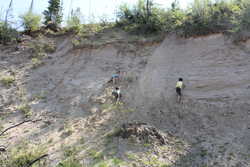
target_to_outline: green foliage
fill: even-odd
[[[235,3],[231,2],[227,2],[221,1],[216,3],[212,3],[210,0],[204,1],[200,0],[196,0],[189,12],[186,13],[186,17],[181,27],[181,31],[182,35],[186,37],[193,36],[207,35],[213,33],[220,33],[220,32],[224,33],[229,31],[233,28],[236,21],[239,17],[240,11],[240,7]]]
[[[249,20],[250,16],[250,2],[247,1],[244,5],[243,7],[244,9],[242,13],[241,22],[240,21],[241,29],[246,30],[250,30],[250,18]]]
[[[13,167],[22,167],[26,166],[32,162],[34,160],[40,157],[46,153],[45,149],[41,147],[29,147],[24,145],[24,146],[16,148],[16,149],[11,150],[9,157],[3,162],[2,163],[0,159],[0,166]],[[41,160],[40,163],[37,163],[32,166],[34,167],[43,167],[45,162],[44,160]]]
[[[74,157],[77,153],[78,152],[77,147],[71,146],[67,147],[64,147],[63,150],[64,152],[64,156],[65,158],[70,157]]]
[[[250,28],[250,23],[249,19],[250,15],[250,2],[247,0],[217,1],[207,0],[195,0],[191,7],[185,10],[180,9],[178,3],[173,3],[171,8],[165,10],[158,7],[151,1],[142,0],[138,0],[137,6],[129,7],[127,4],[121,5],[117,15],[118,17],[117,25],[130,32],[143,33],[143,34],[160,32],[175,33],[185,37],[197,36],[206,35],[214,33],[236,34],[242,34],[241,37],[246,35],[241,32],[248,32],[249,34]]]
[[[55,43],[51,42],[47,42],[49,43],[43,43],[43,48],[46,53],[52,53],[56,51],[56,47]]]
[[[39,67],[44,64],[43,61],[37,58],[33,58],[31,59],[32,65],[33,70],[34,69]]]
[[[67,21],[67,28],[70,30],[72,30],[77,33],[80,31],[82,26],[81,25],[81,18],[82,14],[81,13],[80,8],[78,8],[74,11],[75,10],[72,10],[71,15]]]
[[[57,27],[61,24],[62,20],[62,8],[60,4],[60,0],[49,0],[49,5],[47,9],[43,13],[45,17],[45,21],[44,24],[47,25],[52,24],[56,26]]]
[[[32,55],[32,59],[33,58],[41,59],[47,55],[46,53],[53,53],[56,49],[56,47],[54,43],[49,41],[45,41],[40,39],[37,39],[36,41],[29,43],[29,47]]]
[[[31,51],[32,57],[32,58],[36,58],[40,59],[44,57],[46,54],[44,48],[44,44],[38,41],[37,42],[33,42],[29,44],[29,47]]]
[[[92,149],[90,150],[89,151],[89,155],[95,160],[99,161],[103,159],[104,157],[104,156],[103,152]]]
[[[0,44],[6,44],[18,41],[19,39],[19,34],[16,29],[12,28],[9,24],[6,24],[2,22],[0,22]]]
[[[155,6],[151,0],[138,0],[138,3],[132,8],[128,8],[130,7],[126,4],[122,5],[119,10],[117,14],[118,20],[117,25],[123,27],[125,30],[138,33],[139,32],[145,34],[152,33],[161,31],[164,26],[164,14],[163,16],[164,10],[160,8]]]
[[[17,111],[18,110],[23,113],[26,118],[30,117],[32,114],[31,107],[26,103],[22,104],[21,105],[17,107]]]
[[[29,12],[25,14],[20,16],[21,20],[22,18],[22,23],[24,27],[25,31],[31,33],[29,32],[35,31],[39,29],[41,20],[41,16],[39,15],[34,14],[30,12]]]
[[[90,40],[88,39],[95,34],[102,33],[104,29],[106,29],[110,28],[114,26],[114,24],[108,24],[104,25],[100,24],[83,24],[83,26],[82,24],[79,32],[78,32],[76,37],[72,40],[72,43],[75,48],[79,48],[83,46],[93,45],[93,42]],[[102,41],[98,43],[98,41],[96,41],[95,45],[102,44]]]
[[[0,81],[4,86],[9,87],[15,82],[15,77],[10,75],[5,75],[7,76],[2,76],[0,79]]]
[[[83,167],[78,160],[73,159],[75,158],[71,158],[69,159],[59,163],[56,167]]]

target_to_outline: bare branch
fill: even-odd
[[[41,156],[31,162],[25,166],[22,167],[30,167],[31,166],[36,162],[48,156],[48,154],[45,154]]]
[[[6,147],[1,145],[0,146],[0,152],[5,152],[6,151]]]
[[[21,125],[25,123],[30,122],[34,123],[42,120],[43,119],[40,119],[36,120],[26,120],[22,122],[12,126],[4,130],[0,133],[0,137],[1,136],[6,132],[11,129]]]

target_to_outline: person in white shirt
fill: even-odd
[[[185,86],[183,83],[183,79],[181,78],[180,77],[176,84],[176,88],[177,98],[177,102],[181,103],[179,102],[181,102],[182,92],[182,91]]]
[[[114,91],[113,90],[112,94],[114,97],[117,104],[120,100],[121,96],[121,92],[119,87],[116,87]]]

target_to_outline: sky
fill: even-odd
[[[75,8],[80,7],[83,15],[83,22],[88,22],[91,20],[97,21],[100,17],[105,17],[103,16],[110,18],[111,20],[115,18],[115,12],[118,7],[123,3],[127,3],[131,5],[135,4],[138,0],[63,0],[63,5],[64,19],[66,19],[72,9],[77,9]],[[12,12],[14,16],[13,15],[13,19],[18,25],[19,15],[26,13],[30,6],[31,0],[13,0],[13,8]],[[34,0],[34,13],[41,14],[42,16],[42,12],[47,8],[48,4],[48,0]],[[0,0],[0,19],[3,19],[5,14],[4,14],[9,4],[10,0]],[[175,0],[153,0],[153,1],[161,6],[161,7],[166,8],[170,6],[170,4]],[[179,0],[180,5],[182,8],[186,8],[193,0]]]

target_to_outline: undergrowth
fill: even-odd
[[[6,153],[4,153],[8,155],[6,157],[2,156],[0,158],[0,166],[3,167],[24,167],[28,165],[33,161],[41,156],[46,154],[46,150],[44,147],[40,146],[30,145],[26,143],[24,143],[22,144],[15,147],[17,148],[12,149]],[[33,164],[32,167],[44,167],[46,164],[46,158],[45,158],[36,163]]]
[[[227,34],[232,35],[235,39],[240,40],[240,34],[242,34],[242,31],[249,32],[250,23],[249,19],[250,13],[249,1],[245,0],[219,1],[214,2],[210,0],[196,0],[189,8],[184,10],[179,7],[178,1],[175,1],[169,9],[163,9],[158,6],[151,1],[148,7],[148,1],[144,0],[139,0],[135,6],[130,7],[126,4],[121,6],[117,15],[118,17],[117,25],[127,31],[137,33],[141,33],[143,34],[163,32],[170,33],[175,33],[181,36],[186,37],[206,35],[214,33],[223,33]]]

